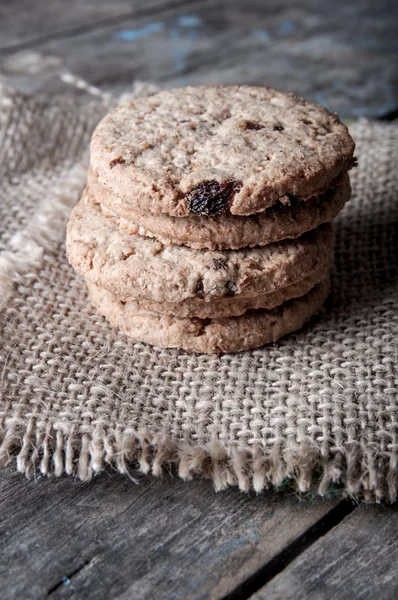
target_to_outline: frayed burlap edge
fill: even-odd
[[[216,492],[231,486],[238,486],[241,491],[253,490],[259,492],[270,487],[279,488],[288,481],[300,493],[314,492],[322,496],[328,495],[333,484],[339,495],[379,502],[386,497],[392,502],[396,499],[398,487],[398,473],[395,465],[388,465],[384,461],[376,464],[373,457],[361,455],[358,451],[340,453],[328,458],[324,457],[314,448],[299,444],[284,450],[280,447],[266,450],[255,446],[250,453],[236,449],[228,450],[215,440],[204,448],[176,444],[170,439],[147,430],[137,431],[126,428],[81,433],[70,423],[58,423],[57,427],[40,427],[33,418],[25,425],[16,417],[9,420],[6,427],[0,432],[4,440],[0,446],[0,468],[7,466],[16,457],[17,470],[29,477],[34,477],[38,471],[41,475],[74,476],[83,481],[88,481],[101,472],[108,466],[134,480],[132,471],[137,468],[144,474],[161,475],[164,467],[176,467],[180,478],[189,480],[196,476],[212,479]]]

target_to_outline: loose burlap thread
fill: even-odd
[[[352,172],[353,198],[336,222],[337,245],[332,295],[323,314],[299,332],[275,344],[248,352],[221,356],[189,355],[182,351],[157,349],[134,341],[114,330],[89,306],[84,282],[66,262],[64,241],[67,218],[84,185],[88,145],[91,131],[106,109],[100,100],[25,97],[2,87],[0,93],[1,254],[0,258],[1,336],[0,465],[7,465],[15,456],[18,470],[32,477],[36,472],[74,475],[86,481],[110,464],[122,474],[138,467],[145,473],[160,474],[164,465],[175,465],[183,479],[198,475],[211,477],[217,490],[230,485],[258,491],[290,481],[302,492],[315,488],[322,496],[334,485],[344,494],[369,500],[396,499],[398,488],[398,426],[397,385],[398,343],[397,189],[398,126],[361,121],[350,127],[357,144],[358,168]]]

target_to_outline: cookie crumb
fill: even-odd
[[[354,156],[350,161],[349,165],[348,166],[348,170],[350,170],[357,167],[358,165],[358,161],[357,157]]]

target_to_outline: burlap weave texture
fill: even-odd
[[[334,481],[347,494],[374,499],[395,499],[398,489],[398,341],[398,228],[398,126],[360,121],[350,128],[357,143],[358,168],[352,172],[354,195],[336,223],[337,243],[333,291],[324,314],[301,331],[271,346],[235,355],[209,356],[188,355],[182,351],[160,350],[131,340],[114,330],[89,307],[84,282],[66,263],[64,241],[66,220],[84,185],[88,141],[93,128],[105,109],[101,102],[67,98],[31,99],[0,88],[0,221],[1,243],[0,251],[1,335],[0,464],[5,465],[16,455],[19,470],[32,476],[36,471],[75,474],[86,480],[110,463],[122,473],[138,464],[144,472],[160,473],[163,464],[175,463],[182,478],[198,474],[212,477],[217,489],[233,484],[259,491],[269,485],[279,485],[288,477],[304,492],[315,484],[322,495]]]

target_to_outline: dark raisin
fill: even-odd
[[[198,279],[195,285],[194,291],[199,298],[204,298],[205,296],[203,281],[202,279]]]
[[[248,130],[259,130],[264,129],[264,126],[258,123],[254,122],[246,122],[245,127]]]
[[[118,157],[118,158],[111,160],[109,164],[110,168],[112,169],[118,164],[123,164],[125,163],[125,159],[121,158],[123,157]]]
[[[221,259],[214,259],[213,262],[213,266],[215,270],[220,270],[226,267],[227,265],[226,261],[225,260],[220,258]]]
[[[224,182],[218,182],[214,180],[203,182],[194,188],[186,195],[189,211],[199,216],[209,216],[219,214],[227,210],[229,203],[233,196],[240,188],[242,184],[234,181]]]
[[[225,296],[226,296],[230,297],[235,295],[237,290],[237,288],[234,282],[230,281],[227,281],[226,283],[226,287]]]
[[[284,129],[285,128],[281,125],[274,125],[273,130],[276,131],[283,131]]]

